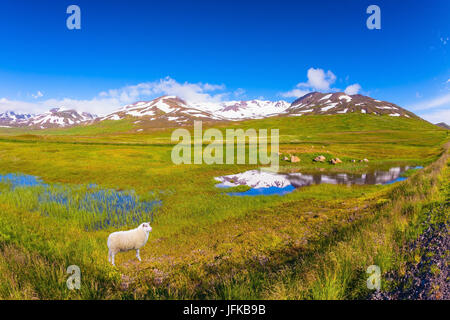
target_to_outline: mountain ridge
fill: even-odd
[[[417,115],[393,103],[377,100],[370,97],[358,94],[352,95],[348,95],[343,92],[328,93],[312,92],[294,101],[288,109],[287,113],[293,116],[312,115],[310,114],[319,115],[341,114],[350,113],[358,113],[378,115],[386,115],[399,117],[415,118],[419,118]]]
[[[38,127],[42,129],[47,128],[63,127],[67,127],[86,123],[90,122],[96,119],[97,117],[96,115],[85,112],[79,112],[73,109],[68,109],[64,107],[59,107],[57,108],[53,108],[46,112],[38,115],[34,116],[27,121],[27,126],[32,127]]]
[[[162,96],[149,101],[140,101],[126,105],[115,111],[101,117],[85,112],[79,112],[75,110],[62,107],[58,108],[53,108],[46,112],[38,115],[26,114],[18,114],[11,110],[0,114],[0,127],[28,127],[36,129],[67,127],[90,124],[107,120],[121,120],[127,118],[136,119],[135,124],[143,121],[155,127],[171,127],[189,125],[195,120],[208,122],[238,121],[281,116],[288,116],[327,115],[351,113],[371,114],[380,116],[384,115],[420,119],[417,115],[395,104],[386,101],[382,101],[358,94],[348,95],[343,92],[322,93],[318,92],[311,92],[290,103],[283,100],[274,101],[254,99],[250,100],[236,100],[221,102],[190,103],[176,96]]]
[[[62,107],[57,108],[53,108],[46,112],[37,115],[29,114],[22,114],[11,111],[6,111],[0,114],[0,126],[5,127],[28,127],[36,129],[41,129],[61,127],[69,127],[71,126],[89,123],[96,119],[98,116],[85,112],[79,112],[73,109],[69,109]]]
[[[163,96],[149,101],[142,101],[127,105],[118,110],[99,119],[100,121],[107,120],[118,120],[123,119],[128,116],[137,117],[143,117],[150,120],[166,120],[170,122],[174,122],[183,123],[194,119],[206,121],[233,121],[264,118],[273,115],[278,115],[285,111],[291,104],[283,100],[274,102],[261,100],[236,101],[199,103],[189,103],[179,97],[173,96]]]
[[[450,130],[450,126],[444,122],[439,122],[441,123],[436,123],[435,125],[447,130]]]
[[[35,115],[29,114],[25,114],[17,113],[14,111],[9,111],[11,110],[0,113],[0,126],[3,127],[9,127],[14,126],[17,122],[18,124],[25,123],[31,118]]]

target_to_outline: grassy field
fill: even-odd
[[[280,132],[280,153],[300,156],[300,163],[280,162],[282,172],[359,172],[400,165],[424,165],[426,169],[410,174],[408,180],[390,186],[370,185],[363,186],[321,185],[302,188],[286,196],[246,197],[230,197],[215,186],[214,177],[255,169],[256,165],[174,165],[171,160],[171,129],[150,128],[131,120],[111,121],[84,127],[30,131],[19,129],[0,129],[0,174],[19,173],[38,176],[53,189],[71,199],[68,203],[41,204],[42,186],[15,188],[0,182],[0,299],[231,299],[333,299],[364,298],[368,293],[365,270],[371,264],[378,264],[383,272],[400,269],[409,258],[400,251],[402,244],[418,234],[417,222],[424,207],[445,201],[449,175],[446,144],[449,140],[447,131],[420,120],[379,116],[351,114],[346,115],[278,118],[215,125],[222,130],[229,128],[278,128]],[[117,268],[108,265],[106,241],[109,232],[136,226],[134,220],[118,218],[100,228],[90,228],[107,218],[94,209],[80,206],[82,195],[92,183],[104,189],[132,191],[142,200],[162,200],[162,206],[156,211],[148,244],[141,250],[142,264],[135,261],[133,252],[117,255]],[[69,291],[66,286],[68,265],[79,265],[82,273],[81,291]],[[317,164],[311,160],[318,155],[340,158],[345,162],[341,165]],[[350,160],[368,158],[368,164]],[[138,219],[147,220],[151,217],[142,213]]]

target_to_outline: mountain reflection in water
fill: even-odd
[[[224,176],[215,178],[216,181],[221,182],[215,187],[223,188],[234,187],[242,185],[251,187],[251,189],[244,192],[234,192],[229,194],[234,196],[238,196],[275,195],[273,194],[283,195],[291,192],[298,188],[312,185],[323,184],[364,185],[387,184],[393,183],[407,179],[401,176],[406,171],[412,169],[422,169],[421,165],[416,167],[406,166],[402,167],[393,167],[388,170],[376,170],[362,174],[344,173],[315,173],[311,174],[293,173],[276,173],[258,170],[253,170],[238,174]]]

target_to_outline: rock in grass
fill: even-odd
[[[326,158],[322,155],[319,156],[314,159],[315,162],[325,162],[326,160]]]
[[[291,162],[294,163],[300,162],[300,158],[296,156],[291,156]]]
[[[334,165],[341,163],[343,162],[338,158],[334,158],[336,159],[331,159],[330,163]]]

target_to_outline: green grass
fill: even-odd
[[[64,192],[74,199],[69,207],[54,204],[47,206],[38,203],[39,188],[13,189],[0,185],[0,298],[50,299],[149,298],[243,298],[331,298],[335,299],[358,298],[367,293],[364,289],[365,267],[376,262],[385,270],[398,267],[400,256],[398,247],[405,241],[410,222],[425,203],[440,197],[441,176],[443,145],[447,138],[446,131],[420,120],[352,114],[348,115],[264,119],[223,125],[218,128],[280,128],[280,153],[299,155],[300,163],[280,162],[282,171],[322,172],[358,172],[400,165],[428,165],[427,170],[407,174],[411,177],[406,181],[392,186],[364,186],[318,185],[300,189],[286,196],[248,197],[230,197],[215,186],[214,177],[255,169],[256,165],[173,165],[170,155],[173,144],[170,140],[171,129],[144,128],[143,134],[135,134],[135,126],[131,120],[105,122],[91,126],[30,132],[8,129],[0,130],[0,173],[22,173],[38,176],[53,187],[64,186]],[[105,189],[134,190],[139,197],[150,199],[149,192],[162,200],[162,206],[156,215],[150,240],[141,252],[142,264],[136,263],[133,252],[117,255],[117,269],[108,265],[106,240],[109,232],[135,226],[133,220],[119,220],[100,230],[89,227],[104,219],[90,210],[85,212],[79,210],[79,199],[91,182]],[[65,288],[66,268],[74,264],[80,266],[83,276],[81,291],[70,291]],[[330,157],[338,157],[344,161],[342,165],[318,164],[311,160],[321,154]],[[370,163],[350,162],[362,158],[368,158]]]
[[[118,193],[112,190],[102,190],[95,186],[77,185],[73,186],[61,185],[51,185],[14,188],[3,182],[1,186],[0,200],[4,205],[18,209],[24,212],[38,212],[43,216],[52,217],[65,223],[70,222],[75,223],[79,229],[96,230],[111,227],[131,227],[141,221],[150,221],[160,204],[157,195],[149,193],[144,197],[138,197],[134,192],[124,192]]]
[[[415,174],[409,181],[403,182],[386,193],[386,201],[378,208],[373,209],[371,216],[362,219],[354,225],[338,233],[333,241],[322,247],[323,252],[317,246],[305,261],[296,262],[274,280],[270,287],[267,298],[296,299],[346,299],[365,298],[372,292],[365,287],[365,281],[369,276],[364,272],[368,266],[374,264],[379,266],[383,274],[393,270],[402,270],[407,261],[411,261],[411,253],[402,251],[403,244],[415,239],[422,231],[423,221],[432,207],[441,206],[445,208],[443,212],[447,221],[450,216],[450,210],[448,201],[450,192],[450,165],[448,153],[423,172]],[[389,283],[382,279],[382,285],[384,289],[395,284]]]

